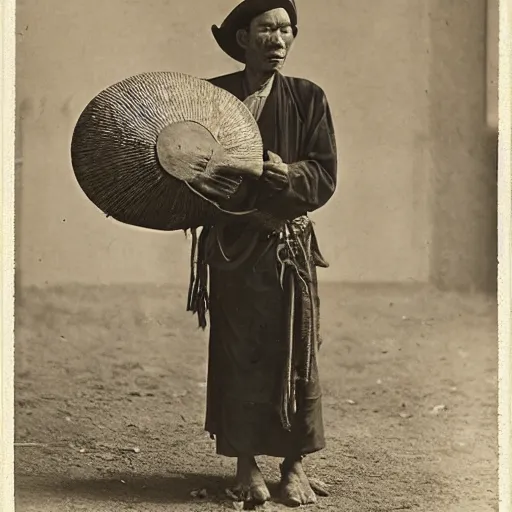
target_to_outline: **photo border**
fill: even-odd
[[[1,107],[0,156],[2,164],[2,175],[0,183],[0,201],[2,212],[0,238],[2,269],[0,281],[2,286],[1,304],[2,320],[0,327],[0,391],[1,395],[0,412],[0,494],[2,501],[2,512],[14,511],[14,265],[14,226],[15,110],[15,0],[0,0],[1,26],[0,42],[1,62],[0,82],[1,86]],[[512,438],[511,419],[511,357],[512,332],[511,328],[512,308],[511,296],[512,288],[512,234],[511,217],[512,207],[511,154],[512,148],[511,106],[512,46],[511,40],[512,0],[501,0],[499,6],[500,34],[499,49],[499,159],[498,182],[498,235],[499,239],[498,256],[499,376],[499,437],[500,459],[499,481],[500,511],[510,511],[512,507],[511,482],[511,442]]]
[[[511,106],[512,46],[511,37],[512,13],[512,0],[500,0],[499,11],[499,133],[498,174],[498,328],[499,350],[499,405],[498,409],[499,433],[498,437],[499,449],[499,487],[500,511],[507,512],[512,509],[511,480],[511,443],[512,439],[511,418],[511,392],[512,332],[511,328],[512,312],[511,294],[512,290],[512,231],[511,220],[512,206],[511,155],[512,149]]]
[[[1,57],[0,76],[1,97],[0,110],[0,159],[2,166],[0,185],[0,202],[2,214],[0,232],[0,240],[2,269],[0,281],[2,287],[0,299],[2,318],[0,325],[0,400],[0,496],[2,512],[14,511],[14,235],[14,201],[15,189],[14,185],[15,133],[15,0],[0,0],[1,27],[0,34],[0,53]]]

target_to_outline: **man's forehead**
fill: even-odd
[[[253,19],[253,23],[260,25],[266,24],[279,25],[291,25],[290,17],[286,9],[282,8],[278,8],[276,9],[270,10],[263,13]]]

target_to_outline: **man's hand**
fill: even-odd
[[[225,158],[221,160],[212,160],[208,167],[210,172],[214,174],[230,177],[237,177],[248,178],[246,177],[258,178],[263,174],[263,168],[260,162],[245,162],[230,158]]]
[[[196,179],[191,184],[192,187],[208,199],[217,202],[222,202],[229,201],[237,191],[240,183],[233,177],[227,176],[216,170],[214,172],[206,174],[206,173],[198,175]]]
[[[288,183],[288,177],[289,169],[287,164],[283,162],[280,156],[272,152],[268,151],[269,160],[263,163],[263,180],[267,182],[275,188],[285,188]]]
[[[225,202],[231,200],[238,190],[240,182],[240,178],[259,178],[263,171],[261,162],[249,163],[240,161],[223,155],[222,159],[213,157],[208,163],[205,171],[198,174],[192,185],[196,190],[209,199],[219,202]]]

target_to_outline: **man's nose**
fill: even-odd
[[[280,31],[274,31],[271,37],[271,44],[279,48],[284,49],[286,46],[285,42]]]

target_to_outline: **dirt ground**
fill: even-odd
[[[203,430],[207,336],[196,328],[195,319],[184,312],[185,289],[127,286],[98,288],[68,287],[44,290],[32,289],[18,290],[16,345],[16,499],[18,512],[92,511],[97,512],[153,511],[215,511],[238,508],[224,493],[232,481],[235,461],[215,456],[213,443]],[[423,289],[321,285],[323,342],[320,358],[328,449],[305,460],[307,470],[331,486],[331,496],[320,501],[317,509],[352,512],[412,510],[430,512],[482,512],[498,510],[497,487],[497,355],[496,308],[493,299],[480,296],[466,297]],[[277,461],[264,458],[260,461],[273,492],[277,481]],[[278,510],[285,508],[272,501],[265,509]]]

